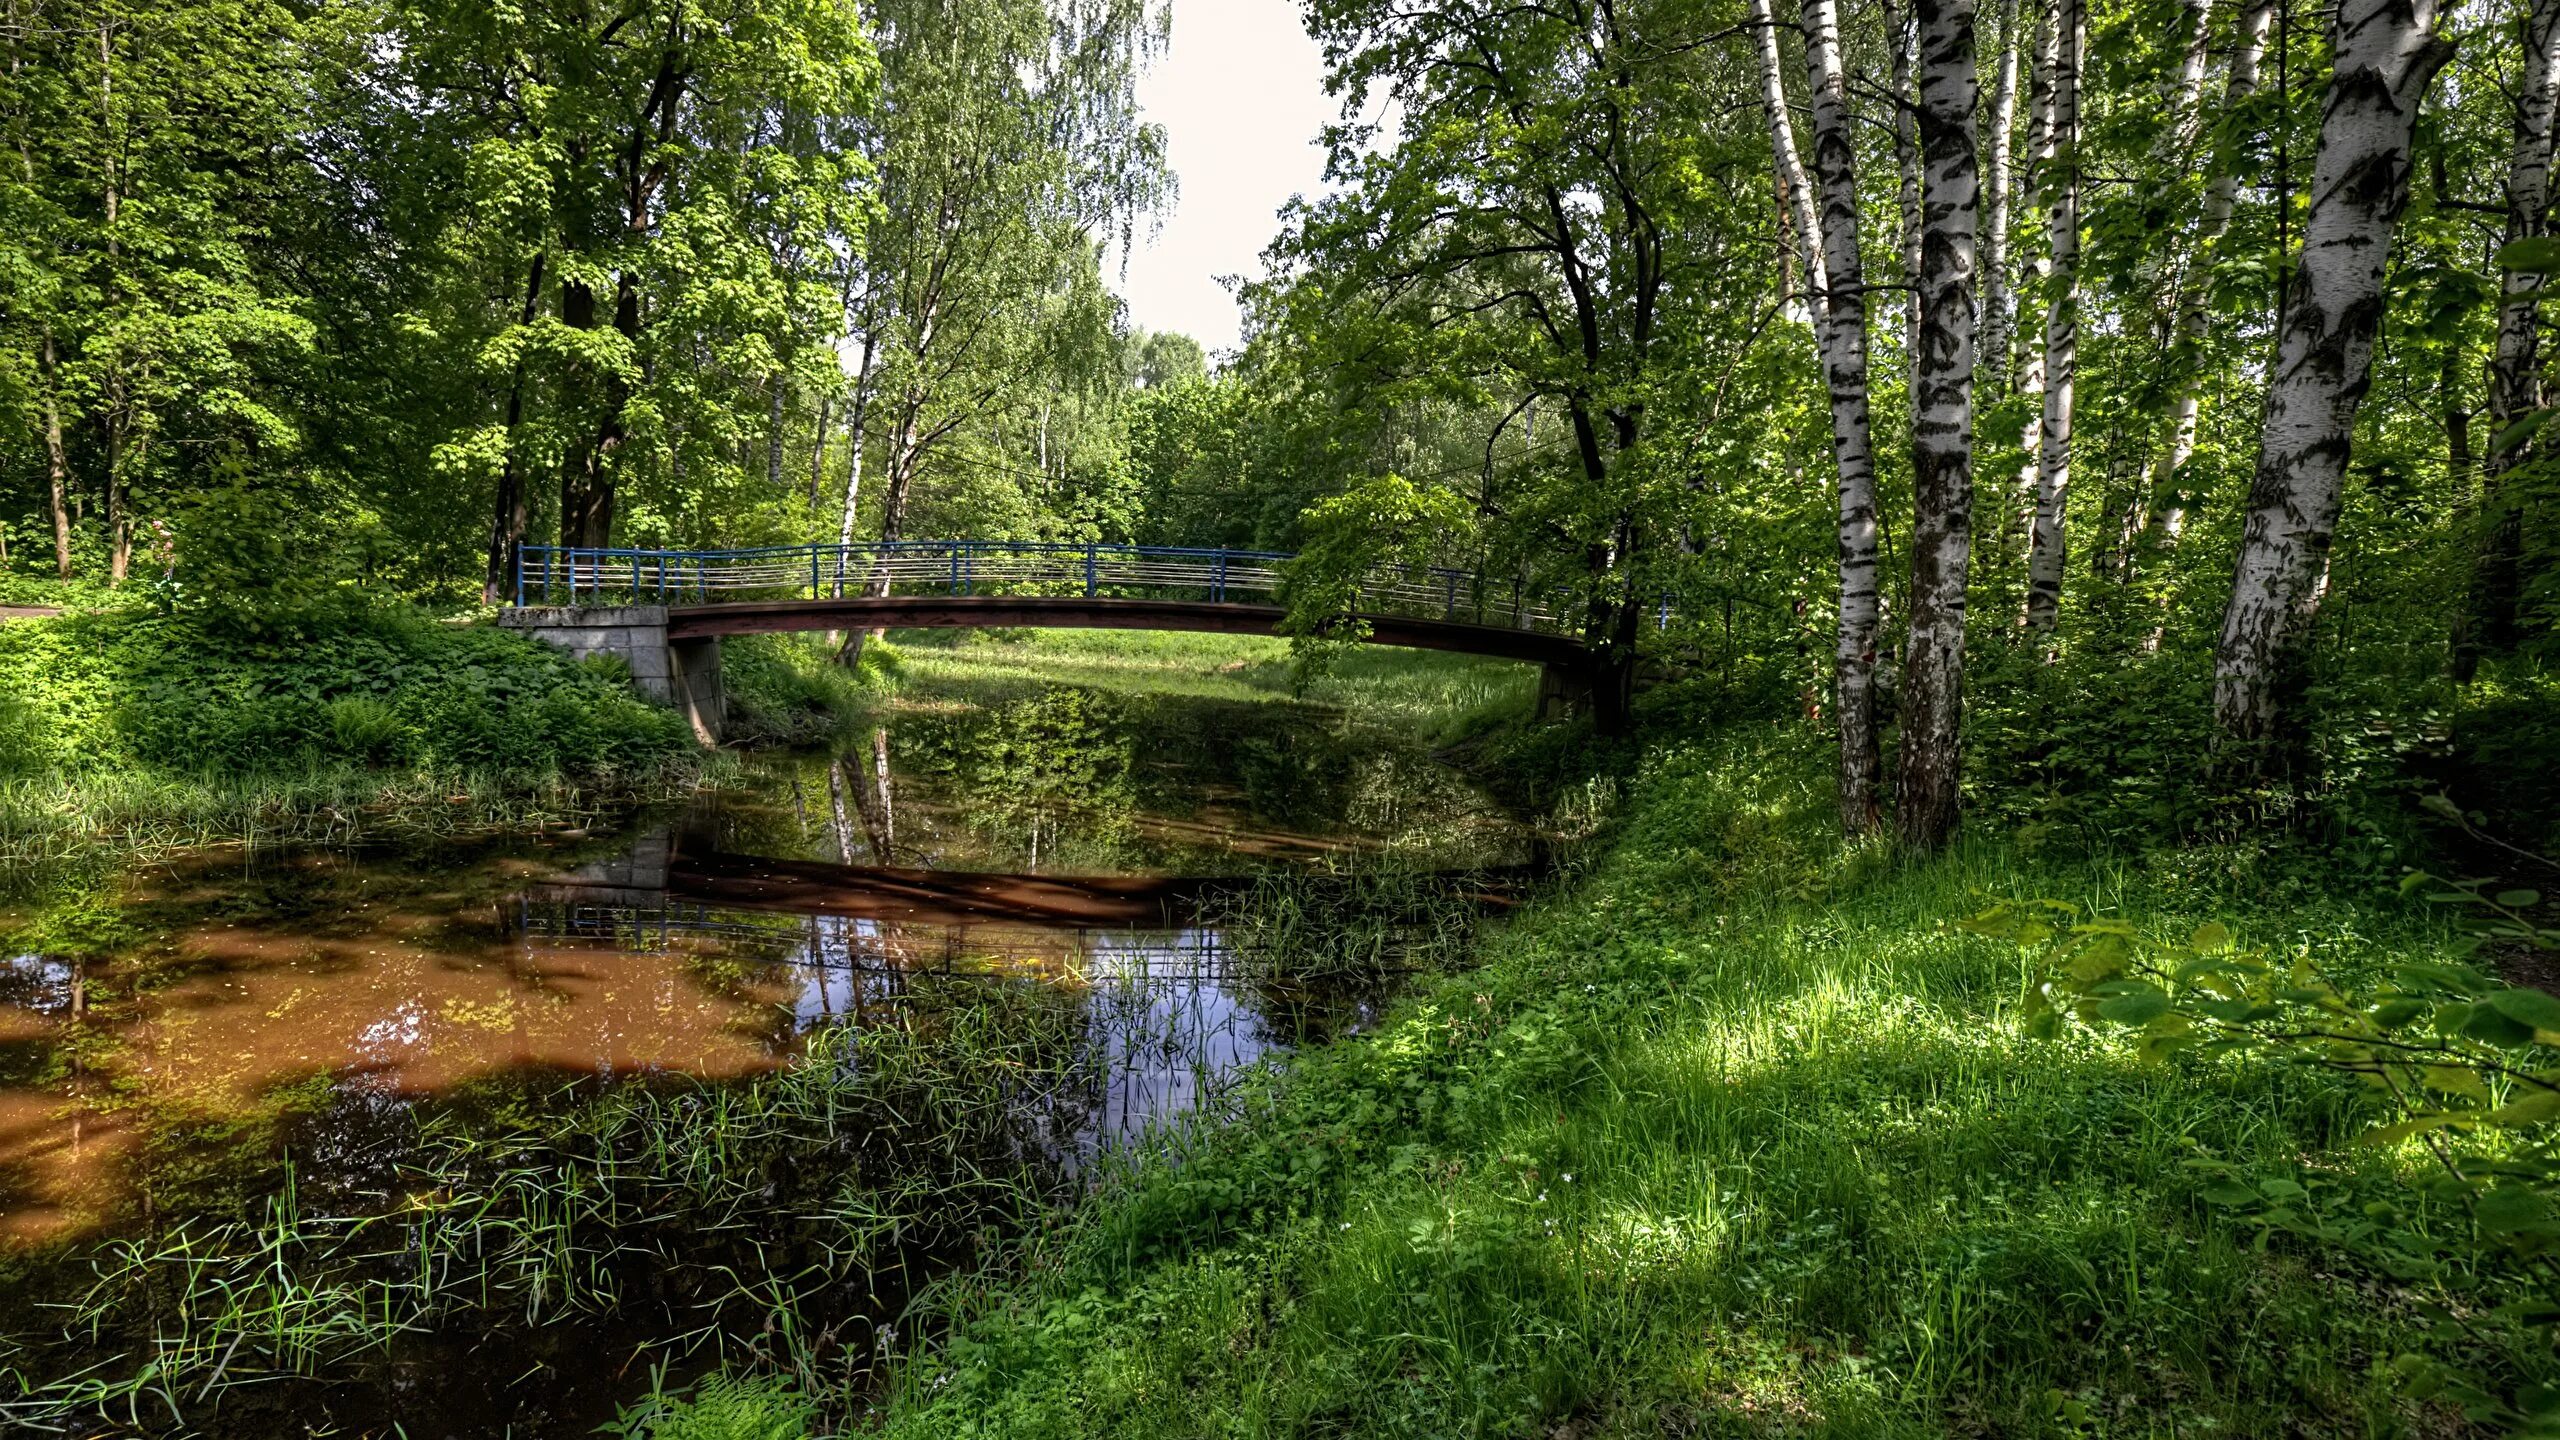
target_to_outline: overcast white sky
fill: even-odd
[[[1318,191],[1324,159],[1316,135],[1335,113],[1324,92],[1322,57],[1301,26],[1296,0],[1174,0],[1172,50],[1138,86],[1146,113],[1167,129],[1169,160],[1180,181],[1180,200],[1152,244],[1142,243],[1130,261],[1124,287],[1131,322],[1147,329],[1188,333],[1213,353],[1239,344],[1240,313],[1218,276],[1258,274],[1260,252],[1276,231],[1276,211],[1293,195]]]

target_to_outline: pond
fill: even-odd
[[[1107,1153],[1206,1103],[1256,1059],[1367,1024],[1404,971],[1447,960],[1535,857],[1532,839],[1483,793],[1392,724],[1318,706],[1109,689],[949,668],[911,685],[820,752],[750,757],[737,778],[684,803],[567,829],[390,848],[206,851],[148,865],[15,877],[0,922],[0,1423],[198,1433],[588,1434],[655,1381],[754,1358],[861,1381],[906,1298],[1087,1184]]]

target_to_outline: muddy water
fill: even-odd
[[[1389,731],[1302,706],[1177,699],[1019,682],[909,694],[824,753],[757,758],[741,782],[679,806],[572,830],[399,851],[212,852],[136,869],[15,878],[0,924],[0,1418],[71,1431],[583,1435],[646,1387],[649,1374],[759,1357],[858,1376],[912,1289],[1074,1189],[1099,1152],[1193,1107],[1262,1055],[1364,1023],[1394,981],[1393,966],[1308,966],[1272,938],[1328,905],[1376,908],[1381,889],[1340,876],[1500,870],[1528,859],[1520,832],[1461,778]],[[1451,909],[1390,885],[1404,914],[1357,916],[1390,955],[1403,931],[1446,929]]]

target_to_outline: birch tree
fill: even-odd
[[[1797,150],[1783,80],[1783,65],[1771,0],[1752,0],[1749,22],[1755,34],[1762,86],[1762,103],[1771,132],[1776,179],[1782,209],[1792,227],[1794,242],[1791,253],[1803,264],[1807,280],[1807,290],[1818,308],[1827,289],[1825,247],[1806,174]]]
[[[2052,83],[2051,161],[2046,168],[2049,266],[2044,333],[2044,384],[2036,458],[2037,477],[2030,535],[2025,620],[2031,631],[2050,632],[2055,624],[2067,558],[2067,507],[2072,475],[2072,438],[2079,332],[2080,93],[2085,24],[2081,0],[2060,0],[2055,24],[2056,58]]]
[[[1814,168],[1821,193],[1820,235],[1829,284],[1819,295],[1818,337],[1829,400],[1837,478],[1839,610],[1835,665],[1835,697],[1839,738],[1839,809],[1844,832],[1865,835],[1879,826],[1881,758],[1874,690],[1879,623],[1877,502],[1870,422],[1865,298],[1854,146],[1840,43],[1836,0],[1805,0],[1802,15],[1814,139]]]
[[[2512,149],[2504,187],[2506,215],[2500,261],[2506,266],[2488,375],[2493,439],[2484,474],[2479,546],[2466,607],[2459,621],[2455,650],[2456,677],[2468,681],[2482,653],[2509,650],[2517,642],[2522,537],[2519,511],[2504,490],[2509,474],[2534,452],[2515,431],[2542,406],[2543,396],[2539,360],[2540,288],[2559,272],[2560,248],[2549,243],[2556,108],[2560,108],[2560,0],[2533,0],[2523,20],[2523,69],[2515,96]]]
[[[2204,355],[2211,336],[2212,296],[2222,245],[2236,209],[2240,187],[2240,143],[2245,133],[2244,110],[2256,92],[2265,44],[2275,10],[2275,0],[2245,0],[2238,13],[2233,47],[2227,64],[2220,122],[2211,155],[2211,176],[2201,202],[2178,291],[2176,327],[2170,360],[2173,389],[2168,438],[2152,484],[2153,501],[2147,526],[2155,549],[2173,548],[2182,533],[2187,509],[2187,469],[2196,451],[2205,374]]]
[[[2383,310],[2383,281],[2396,223],[2408,200],[2413,135],[2421,100],[2452,48],[2437,35],[2438,0],[2342,0],[2330,21],[2333,74],[2325,93],[2306,222],[2262,414],[2263,429],[2234,579],[2217,654],[2214,684],[2215,719],[2226,737],[2249,748],[2241,767],[2258,770],[2294,759],[2313,630],[2323,599],[2357,413],[2370,383],[2374,346]]]
[[[1985,212],[1981,247],[1983,363],[1998,381],[2006,383],[2013,297],[2008,279],[2014,134],[2020,75],[2020,0],[2003,0],[1999,64],[1988,121]]]
[[[1915,501],[1910,637],[1904,676],[1895,823],[1904,845],[1923,851],[1941,848],[1952,835],[1959,820],[1964,690],[1964,652],[1973,501],[1972,410],[1975,337],[1974,302],[1978,196],[1977,103],[1973,0],[1920,0],[1917,9],[1920,61],[1918,127],[1924,178],[1920,345],[1914,358],[1915,412],[1913,442]]]

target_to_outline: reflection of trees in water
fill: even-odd
[[[894,866],[895,824],[888,728],[876,726],[872,732],[868,757],[852,751],[835,757],[827,764],[832,834],[838,861],[848,864],[858,863],[851,814],[859,816],[870,864]]]
[[[923,723],[912,751],[917,771],[955,790],[965,826],[1022,858],[1029,869],[1057,859],[1063,838],[1071,835],[1080,848],[1109,851],[1134,835],[1136,740],[1117,701],[1097,692],[1055,685],[1039,692]]]

